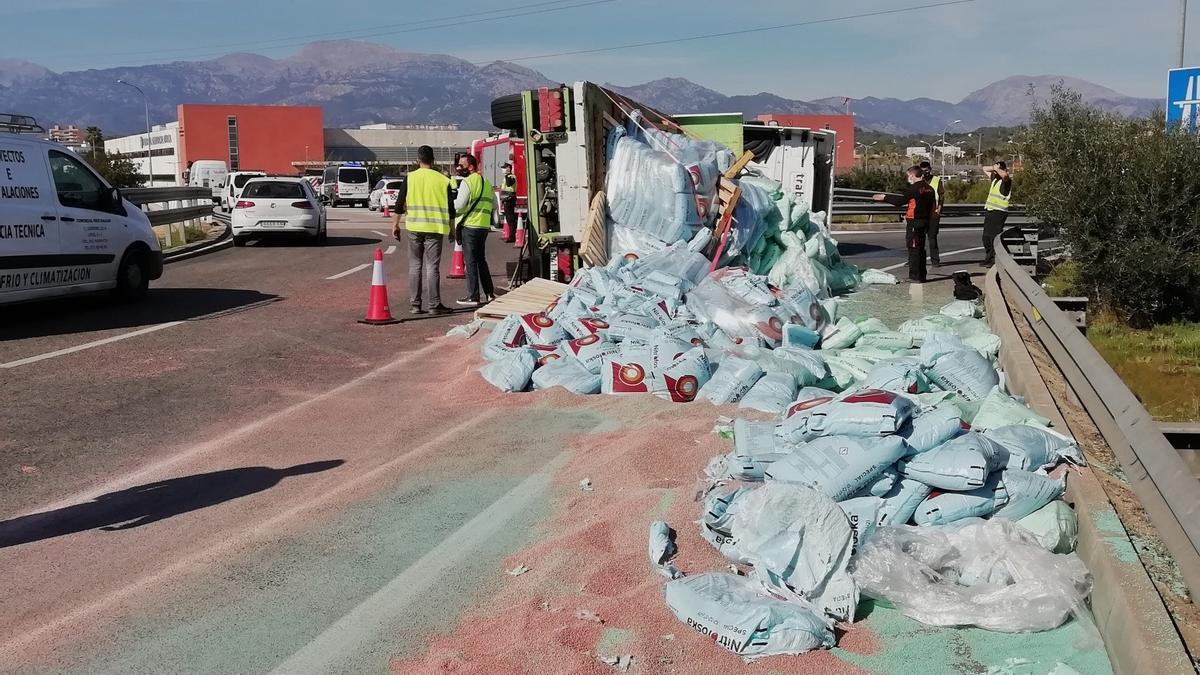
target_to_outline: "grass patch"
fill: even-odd
[[[1157,326],[1149,330],[1136,330],[1122,324],[1110,316],[1094,315],[1089,317],[1088,338],[1131,390],[1136,394],[1153,417],[1161,421],[1182,422],[1200,420],[1200,323],[1183,323]]]
[[[187,224],[184,228],[185,243],[190,243],[203,240],[207,238],[207,231],[203,226],[191,224]]]
[[[1047,294],[1052,297],[1066,297],[1080,295],[1079,266],[1075,261],[1065,261],[1055,267],[1051,273],[1043,280],[1043,286]]]

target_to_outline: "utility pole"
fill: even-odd
[[[152,139],[150,121],[148,107],[148,99],[142,89],[136,85],[120,79],[117,82],[135,89],[143,98],[145,109],[145,122],[147,142],[146,148],[147,156],[147,164],[148,178],[147,187],[153,187]]]
[[[1178,41],[1178,54],[1177,67],[1181,68],[1185,67],[1185,54],[1186,32],[1187,10],[1187,0],[1180,0],[1180,11]]]

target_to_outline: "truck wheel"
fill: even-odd
[[[505,95],[495,99],[491,103],[491,116],[493,125],[500,129],[508,130],[523,134],[522,98],[521,94]]]
[[[123,302],[127,302],[139,300],[145,296],[148,290],[149,278],[146,261],[141,250],[128,250],[122,258],[117,273],[117,285],[114,291],[115,298]]]

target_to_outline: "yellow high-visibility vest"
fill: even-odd
[[[450,179],[437,171],[425,168],[421,168],[409,173],[407,178],[405,212],[405,227],[411,232],[446,235],[450,233],[450,204],[448,194]]]
[[[465,227],[488,229],[492,226],[493,198],[493,187],[481,174],[473,173],[464,179],[460,185],[459,189],[468,189],[468,199],[466,208],[471,210],[466,216],[465,220],[460,218],[460,222]],[[471,205],[475,203],[478,198],[478,203],[471,209]]]
[[[931,187],[934,190],[936,202],[940,204],[942,196],[938,192],[941,180],[941,175],[936,175],[930,178],[929,183]]]
[[[1008,211],[1009,209],[1011,194],[1011,186],[1009,195],[1002,194],[1003,179],[997,178],[992,181],[988,196],[985,205],[985,210],[992,211]]]

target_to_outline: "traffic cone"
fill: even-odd
[[[454,246],[451,263],[450,270],[446,278],[451,279],[461,279],[465,278],[465,269],[462,245],[456,242]]]
[[[385,203],[382,210],[383,217],[387,218],[391,218],[390,207]]]
[[[515,237],[515,242],[513,247],[517,249],[522,249],[525,244],[525,230],[524,223],[519,220],[517,226]]]
[[[384,279],[383,252],[381,248],[377,248],[374,258],[373,270],[369,301],[365,318],[358,323],[373,325],[385,325],[399,323],[391,316],[387,293],[386,283]]]
[[[506,216],[503,221],[502,241],[506,242],[512,242],[514,235],[512,231],[512,227],[509,222]]]

